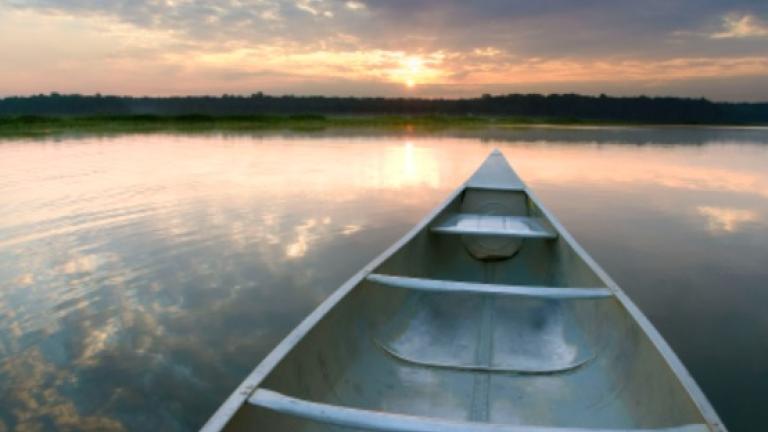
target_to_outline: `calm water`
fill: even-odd
[[[472,172],[493,147],[498,147],[580,242],[625,289],[669,341],[733,431],[754,431],[768,424],[768,204],[768,129],[637,129],[501,130],[379,136],[369,133],[237,136],[229,135],[151,135],[38,140],[0,141],[0,430],[190,430],[199,427],[223,399],[282,336],[343,281],[399,237]]]

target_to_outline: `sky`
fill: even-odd
[[[0,96],[57,92],[160,96],[195,94],[311,94],[365,96],[474,97],[484,93],[563,93],[690,96],[729,101],[768,101],[768,0],[483,0],[0,0]]]

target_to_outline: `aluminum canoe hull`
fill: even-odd
[[[503,155],[495,149],[478,170],[408,233],[329,296],[264,359],[203,426],[202,431],[477,431],[538,432],[611,431],[720,432],[726,430],[703,393],[654,327],[609,276],[585,252],[510,167]]]

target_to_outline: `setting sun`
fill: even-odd
[[[429,60],[419,56],[409,56],[403,53],[398,61],[398,66],[390,72],[390,76],[393,81],[400,82],[404,84],[406,88],[414,88],[418,83],[435,82],[439,74],[439,58],[429,58]]]
[[[423,65],[423,60],[417,57],[412,57],[407,60],[406,65],[410,72],[416,74],[414,73],[418,73],[421,69]]]
[[[415,87],[416,81],[416,77],[422,73],[423,65],[423,59],[416,57],[410,57],[405,63],[405,68],[407,76],[406,85],[409,89]]]

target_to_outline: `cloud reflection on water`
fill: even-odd
[[[698,213],[707,218],[708,222],[708,229],[715,234],[720,233],[733,233],[739,231],[743,224],[750,222],[755,222],[761,219],[759,214],[753,210],[706,206],[699,206],[697,209]]]
[[[408,211],[409,204],[397,190],[407,187],[417,190],[437,185],[436,164],[426,151],[406,150],[401,143],[369,147],[363,155],[340,152],[310,140],[302,145],[287,139],[256,146],[251,139],[221,140],[148,136],[138,142],[133,138],[75,141],[59,146],[21,143],[23,150],[7,144],[5,150],[23,155],[14,163],[25,167],[5,171],[18,187],[1,193],[20,197],[11,209],[0,217],[0,241],[8,258],[0,269],[0,317],[4,381],[14,384],[0,395],[12,428],[53,426],[57,429],[93,423],[96,429],[144,428],[185,429],[201,420],[214,401],[206,400],[206,408],[191,416],[189,410],[201,402],[175,392],[191,386],[203,390],[219,382],[233,383],[232,367],[241,373],[255,362],[257,355],[229,361],[224,358],[250,352],[262,354],[296,319],[319,301],[347,274],[363,263],[364,253],[356,264],[330,267],[334,272],[307,267],[318,258],[315,250],[339,248],[340,239],[356,235],[373,212]],[[146,397],[169,380],[167,404],[139,420],[125,414],[124,407],[139,408],[137,398]],[[66,374],[67,380],[52,383],[46,397],[27,394],[53,374]],[[65,417],[51,414],[64,411],[59,397],[50,392],[73,392]],[[358,204],[373,194],[379,204],[361,210]],[[110,412],[107,417],[72,416],[79,412]],[[41,371],[39,379],[18,373],[27,367]],[[200,334],[199,320],[205,318],[209,336]],[[110,402],[101,406],[92,398],[101,393]],[[258,305],[277,305],[271,312]]]

